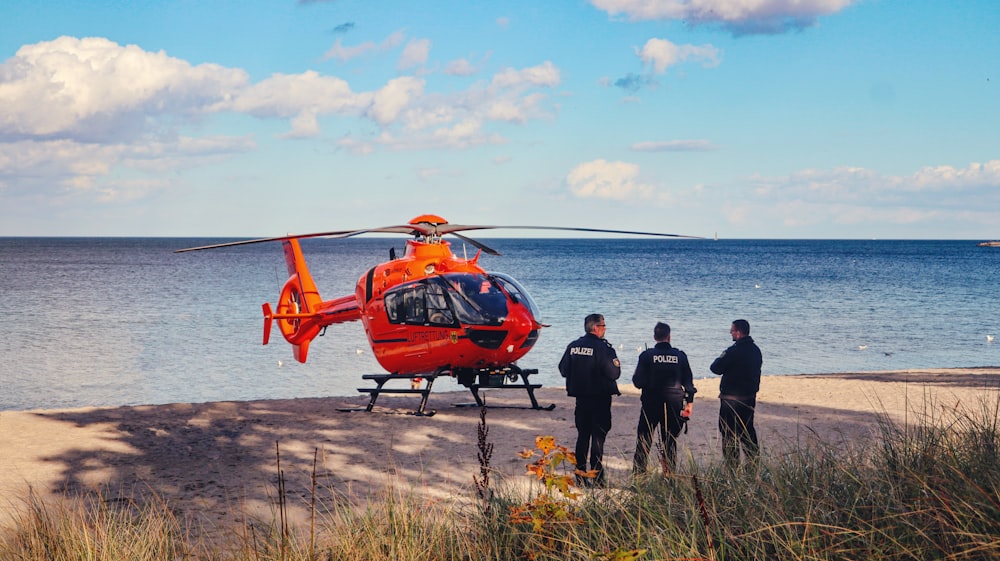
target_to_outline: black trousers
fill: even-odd
[[[676,465],[676,454],[677,438],[683,426],[680,414],[683,407],[683,392],[675,395],[670,394],[664,399],[643,399],[641,412],[637,428],[637,439],[633,462],[633,473],[638,474],[646,472],[649,452],[652,442],[652,434],[659,427],[659,438],[665,454],[666,467],[672,471]]]
[[[734,466],[739,465],[741,447],[744,456],[751,461],[756,461],[759,454],[759,445],[757,436],[754,426],[754,415],[756,403],[756,396],[744,396],[736,397],[720,396],[719,428],[721,439],[723,456],[727,464]]]
[[[590,469],[597,471],[596,482],[601,483],[605,482],[605,475],[603,463],[605,440],[612,426],[611,413],[611,395],[604,396],[585,396],[577,397],[574,414],[575,426],[578,433],[575,450],[577,464],[576,468],[582,471],[587,471],[587,461],[589,456]]]

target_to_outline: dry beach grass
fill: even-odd
[[[94,492],[152,495],[170,505],[175,513],[199,527],[212,529],[238,527],[247,513],[271,516],[280,467],[290,516],[299,521],[306,519],[310,497],[318,491],[365,500],[391,485],[433,501],[473,495],[473,475],[478,472],[477,435],[480,413],[477,407],[452,407],[453,403],[471,401],[469,393],[456,384],[456,391],[432,393],[429,406],[438,412],[430,418],[403,414],[416,407],[418,397],[381,396],[373,413],[339,411],[365,404],[367,397],[301,399],[35,411],[0,412],[0,448],[3,458],[0,473],[0,526],[22,508],[29,489],[43,499]],[[815,442],[835,446],[873,435],[882,416],[903,425],[917,416],[969,408],[995,397],[1000,389],[1000,367],[764,377],[758,404],[758,427],[765,455],[772,456]],[[523,478],[526,463],[516,453],[533,446],[535,436],[546,434],[567,445],[573,444],[572,403],[561,388],[547,387],[536,393],[541,404],[556,403],[554,411],[494,407],[486,413],[496,478],[515,482]],[[680,446],[680,458],[697,462],[718,461],[719,449],[716,427],[718,379],[696,380],[699,391],[694,416]],[[614,426],[608,440],[608,462],[612,480],[624,481],[629,469],[639,405],[638,394],[627,384],[622,384],[624,395],[613,401]],[[488,405],[526,405],[527,397],[519,390],[486,392]]]

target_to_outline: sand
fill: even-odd
[[[377,498],[387,485],[434,500],[473,496],[473,476],[479,472],[477,437],[480,409],[452,405],[472,402],[471,394],[452,380],[438,380],[428,404],[434,416],[412,416],[420,397],[382,395],[372,412],[345,412],[340,409],[365,406],[366,396],[101,408],[0,412],[0,526],[23,507],[30,490],[48,499],[91,492],[160,498],[200,526],[225,528],[240,524],[244,515],[269,516],[277,489],[279,462],[291,506],[299,510],[311,497],[312,473],[317,474],[318,497],[341,496],[362,502]],[[764,455],[774,455],[817,439],[834,446],[876,433],[878,417],[887,416],[899,424],[996,403],[1000,387],[1000,367],[764,377],[758,400],[757,425]],[[573,402],[561,387],[545,387],[535,392],[541,405],[556,404],[552,411],[498,406],[526,406],[530,403],[524,390],[486,390],[488,440],[494,447],[491,464],[499,477],[513,482],[523,478],[525,463],[516,453],[533,447],[536,435],[552,435],[571,449],[574,443]],[[699,391],[688,433],[680,438],[679,458],[713,462],[721,458],[717,432],[718,378],[695,380]],[[639,411],[638,392],[624,379],[622,396],[613,399],[613,428],[607,440],[606,462],[612,483],[625,480],[630,468]]]

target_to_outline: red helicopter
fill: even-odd
[[[518,368],[517,361],[533,347],[543,326],[536,305],[522,285],[508,274],[486,272],[477,263],[482,252],[500,256],[496,250],[457,232],[500,228],[557,230],[689,238],[694,236],[600,229],[539,226],[496,226],[454,225],[439,216],[427,214],[415,217],[407,224],[367,229],[335,231],[248,240],[177,250],[176,253],[275,241],[282,242],[289,277],[280,293],[276,306],[262,304],[264,319],[263,344],[268,344],[273,323],[292,346],[295,359],[305,364],[311,342],[333,324],[361,320],[377,362],[389,373],[363,375],[379,384],[376,388],[358,388],[371,395],[366,410],[371,411],[380,393],[410,393],[423,395],[417,415],[433,415],[425,407],[432,383],[440,375],[450,375],[471,389],[477,405],[484,406],[479,388],[526,388],[534,409],[552,409],[539,406],[532,391],[541,384],[530,384],[527,376],[538,371]],[[412,235],[401,257],[390,249],[390,260],[368,270],[358,280],[354,294],[323,301],[310,274],[298,240],[312,237],[345,238],[370,233],[395,233]],[[479,249],[471,260],[454,256],[445,235],[454,236]],[[412,381],[409,389],[383,388],[386,381],[402,378]],[[420,388],[420,380],[427,379],[426,387]]]

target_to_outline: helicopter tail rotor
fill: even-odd
[[[264,318],[263,345],[268,345],[273,322],[274,316],[270,303],[264,303],[262,307]]]
[[[279,323],[279,327],[284,337],[293,345],[293,355],[296,360],[302,363],[306,362],[309,344],[316,334],[310,335],[301,329],[303,317],[312,317],[312,314],[285,314],[275,315],[269,303],[264,303],[262,307],[264,315],[264,323],[263,344],[268,345],[273,323],[276,319]],[[279,307],[283,305],[279,303]]]

